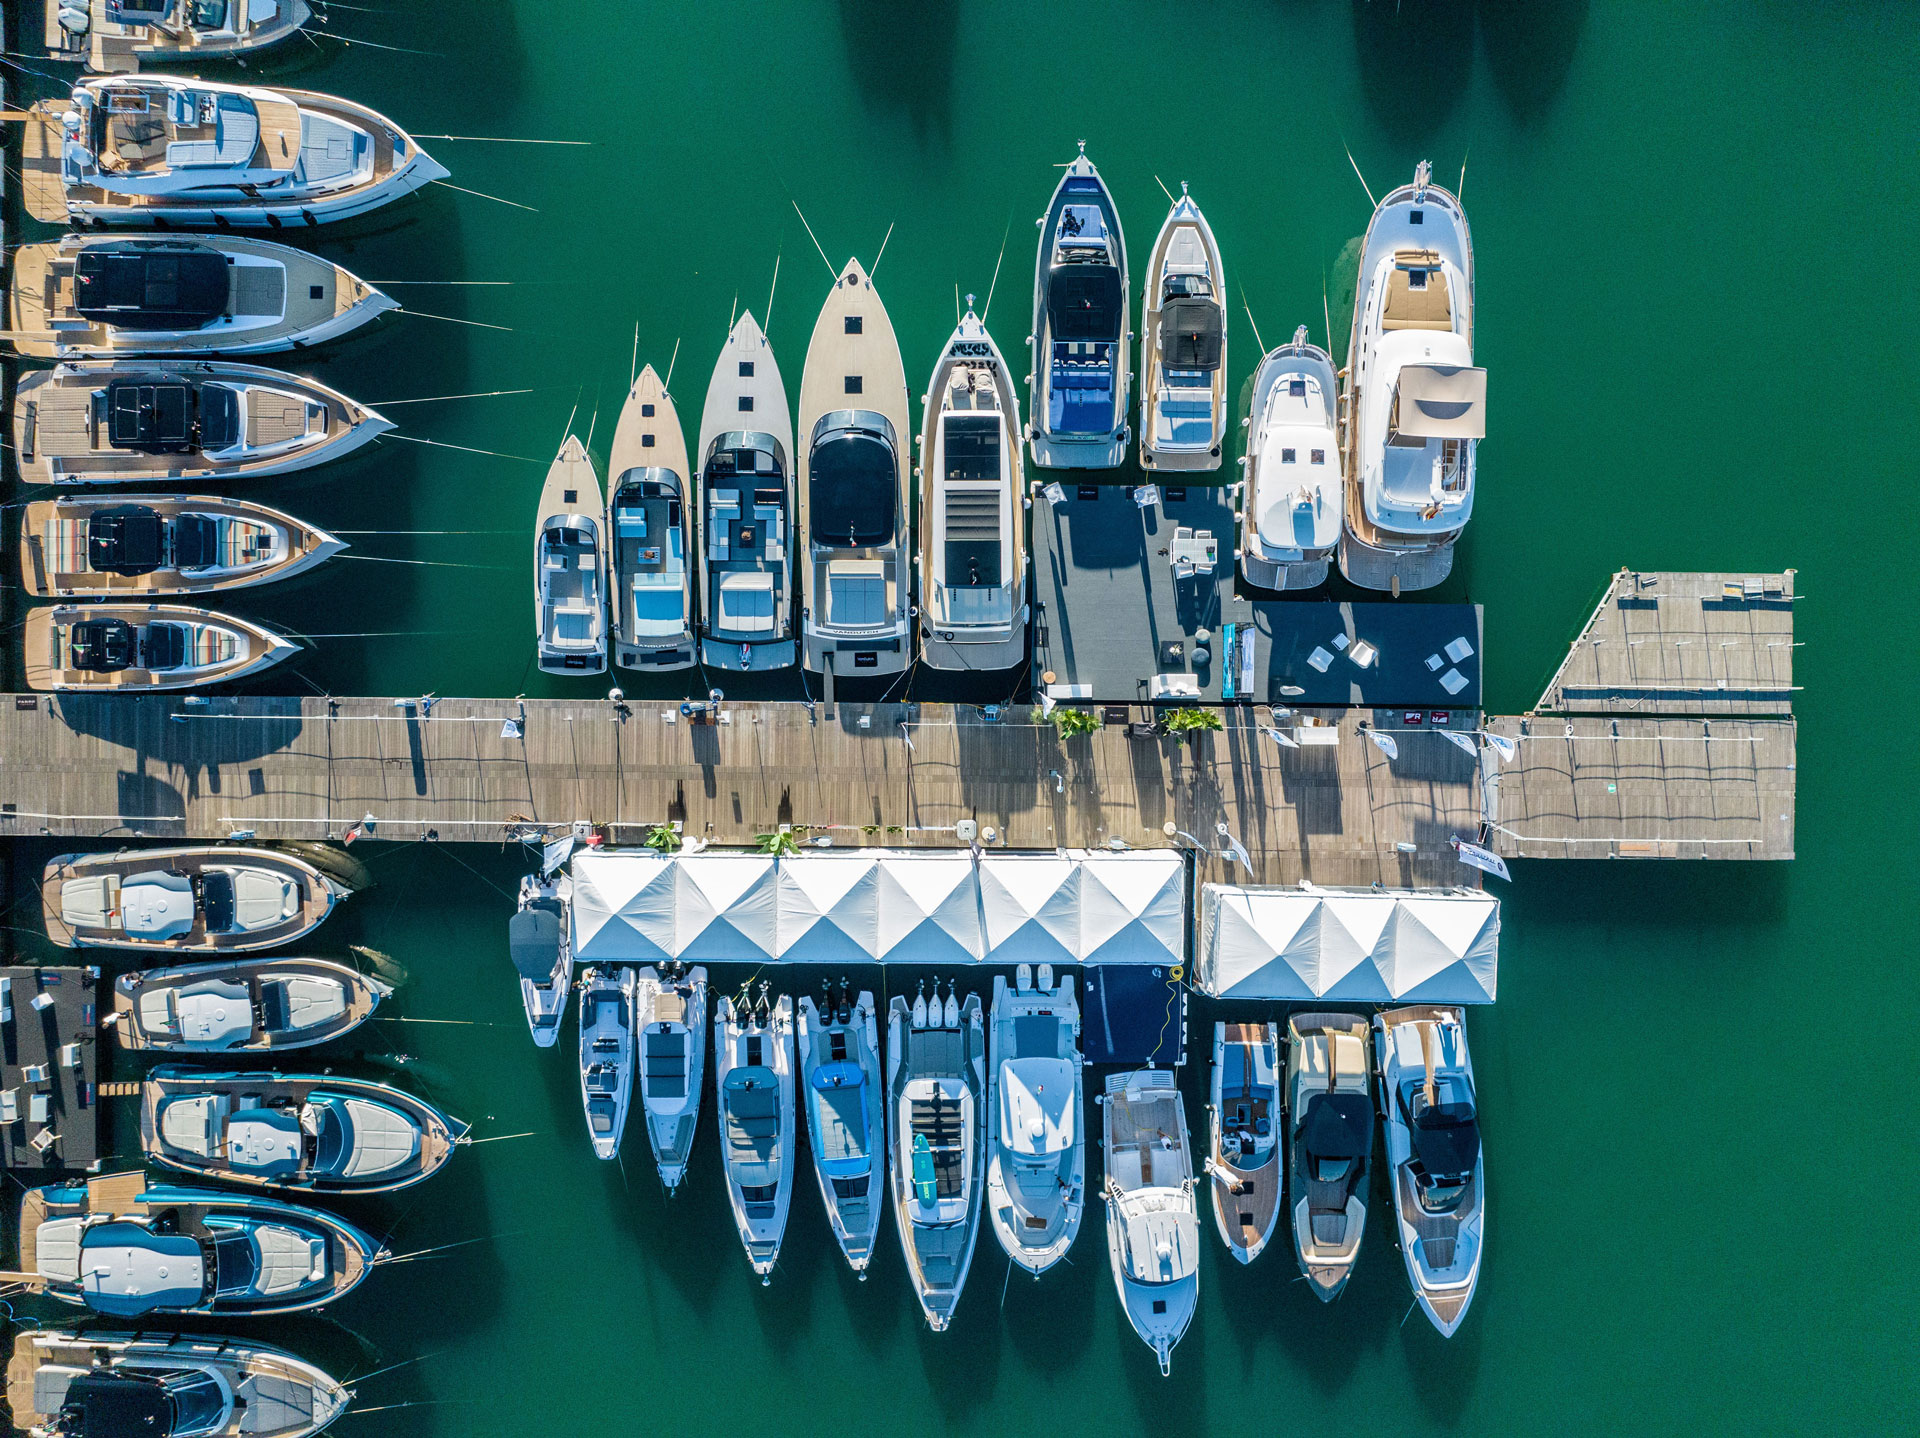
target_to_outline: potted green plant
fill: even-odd
[[[1178,736],[1222,731],[1224,725],[1219,713],[1213,710],[1194,707],[1181,707],[1165,713],[1163,721],[1168,732]]]
[[[1053,725],[1059,738],[1063,740],[1094,733],[1103,727],[1105,721],[1097,712],[1068,706],[1058,706],[1047,717]]]
[[[644,846],[663,854],[670,855],[677,853],[683,845],[682,837],[669,825],[656,825],[649,829],[643,841]]]
[[[796,856],[799,852],[799,844],[795,835],[789,830],[784,830],[756,835],[755,848],[758,853],[775,857],[785,857]]]

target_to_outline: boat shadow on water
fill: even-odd
[[[853,79],[870,106],[903,109],[919,140],[944,148],[950,140],[952,121],[952,84],[957,51],[959,0],[923,0],[906,6],[890,0],[840,0],[839,6]]]

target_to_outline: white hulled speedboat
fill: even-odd
[[[628,1113],[634,1065],[636,974],[631,967],[588,967],[580,977],[580,1069],[584,1109],[595,1156],[604,1160],[617,1157]]]
[[[951,988],[942,1002],[936,981],[934,999],[894,997],[889,1008],[887,1117],[891,1183],[896,1218],[910,1279],[930,1327],[937,1333],[947,1329],[963,1288],[977,1237],[982,1181],[986,1071],[986,1042],[979,997],[971,994],[962,1006]]]
[[[660,378],[649,364],[638,375],[622,408],[610,452],[610,481],[606,530],[611,562],[610,591],[613,614],[613,664],[622,668],[658,671],[686,668],[696,663],[692,603],[694,562],[687,450],[675,407]]]
[[[120,602],[58,605],[31,609],[24,623],[21,646],[28,689],[48,691],[147,692],[205,687],[249,677],[299,651],[291,640],[239,616],[183,605]]]
[[[1464,1317],[1476,1286],[1484,1239],[1484,1161],[1471,1063],[1461,1008],[1415,1006],[1385,1011],[1376,1016],[1386,1146],[1401,1248],[1418,1303],[1444,1337],[1453,1335]]]
[[[708,987],[706,969],[697,966],[688,971],[676,962],[668,965],[664,975],[650,966],[639,971],[636,993],[637,1019],[641,1050],[639,1081],[648,1134],[663,1185],[671,1194],[683,1180],[697,1129],[704,1082]]]
[[[84,52],[88,70],[101,71],[129,69],[128,60],[162,64],[204,58],[223,59],[257,51],[295,36],[314,16],[307,0],[44,0],[48,18],[46,32],[49,54],[70,58]]]
[[[714,1048],[723,1158],[729,1199],[739,1234],[754,1272],[768,1285],[779,1253],[791,1203],[795,1161],[794,1013],[790,995],[769,1006],[763,981],[757,1001],[720,999],[714,1018]]]
[[[800,1001],[798,1048],[810,1143],[821,1194],[834,1235],[853,1270],[863,1277],[872,1259],[884,1205],[886,1146],[882,1117],[882,1075],[876,1011],[872,993],[863,989],[851,1003],[843,980],[837,1004],[830,988],[823,998],[824,1010],[808,996]]]
[[[562,871],[545,876],[530,874],[522,877],[517,910],[509,925],[509,951],[517,974],[532,1038],[538,1047],[552,1047],[557,1040],[572,985],[572,963],[567,908],[571,898],[571,879]]]
[[[1337,381],[1329,355],[1307,341],[1307,327],[1299,326],[1291,343],[1267,354],[1255,374],[1240,500],[1240,566],[1247,583],[1271,590],[1307,589],[1324,583],[1341,536],[1345,496],[1337,423]]]
[[[995,978],[991,1018],[986,1207],[997,1238],[1013,1260],[1037,1276],[1066,1255],[1079,1229],[1085,1199],[1085,1143],[1081,1096],[1080,1015],[1071,976],[1061,978],[1056,988],[1051,965],[1040,965],[1037,987],[1030,966],[1022,963],[1011,990],[1003,977]]]
[[[1024,660],[1030,614],[1025,486],[1018,396],[1004,359],[970,304],[939,358],[925,396],[919,493],[919,617],[922,658],[931,669],[992,670],[1012,668]]]
[[[600,482],[590,457],[577,437],[569,434],[546,476],[536,519],[534,552],[538,663],[541,671],[559,674],[596,674],[607,669],[606,574],[606,542]]]
[[[1127,402],[1130,379],[1129,281],[1124,238],[1111,194],[1081,146],[1081,153],[1067,166],[1040,226],[1032,324],[1031,427],[1032,457],[1037,466],[1102,470],[1122,464],[1128,445]]]
[[[1352,1271],[1364,1232],[1373,1133],[1369,1025],[1363,1016],[1338,1013],[1295,1013],[1289,1021],[1287,1083],[1293,1238],[1298,1262],[1316,1297],[1328,1302],[1342,1291]]]
[[[1364,587],[1399,591],[1433,587],[1451,572],[1454,544],[1471,515],[1476,444],[1485,434],[1486,371],[1473,365],[1473,253],[1467,220],[1456,197],[1431,181],[1431,166],[1421,161],[1413,184],[1393,190],[1377,207],[1363,244],[1342,412],[1347,494],[1339,564],[1349,580]]]
[[[1221,464],[1227,417],[1226,292],[1222,259],[1211,228],[1183,184],[1181,197],[1174,203],[1158,235],[1150,257],[1143,300],[1140,455],[1142,466],[1157,471],[1211,472]]]
[[[1199,1246],[1193,1170],[1184,1110],[1173,1073],[1164,1069],[1110,1074],[1105,1082],[1103,1147],[1109,1254],[1117,1291],[1131,1325],[1155,1353],[1163,1376],[1170,1372],[1171,1352],[1189,1326],[1197,1305]]]
[[[1284,1175],[1280,1134],[1282,1126],[1278,1080],[1277,1026],[1215,1023],[1209,1109],[1211,1150],[1207,1164],[1216,1228],[1236,1260],[1247,1264],[1261,1253],[1272,1235],[1281,1205]]]

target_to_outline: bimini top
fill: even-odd
[[[807,537],[814,545],[856,548],[883,545],[892,540],[897,522],[897,440],[890,422],[876,411],[842,410],[825,413],[816,425],[811,440],[809,495],[812,533]]]
[[[1206,371],[1217,370],[1221,365],[1224,348],[1224,323],[1221,309],[1211,298],[1186,297],[1167,299],[1161,308],[1159,340],[1163,364],[1169,368]],[[1202,277],[1187,275],[1186,279],[1206,283]]]
[[[74,307],[81,316],[133,330],[167,331],[199,329],[225,312],[229,297],[229,260],[218,251],[186,242],[172,243],[146,241],[137,246],[88,245],[75,256]]]
[[[222,1431],[232,1408],[228,1390],[210,1373],[192,1368],[166,1368],[153,1373],[103,1368],[77,1374],[70,1379],[51,1431],[58,1438],[126,1438],[126,1434],[149,1438],[183,1438]]]
[[[1052,274],[1047,287],[1047,308],[1053,340],[1069,342],[1112,341],[1116,339],[1122,302],[1120,273],[1111,263],[1077,262]]]
[[[1408,364],[1398,370],[1397,407],[1393,428],[1396,434],[1422,438],[1484,439],[1487,370],[1477,367],[1434,364]]]
[[[1075,1083],[1076,1060],[1058,1057],[1031,1056],[1006,1061],[1001,1070],[1000,1138],[1004,1147],[1020,1157],[1034,1157],[1065,1152],[1076,1142],[1078,1093]],[[1050,1017],[1015,1018],[1016,1032],[1021,1025],[1030,1024],[1050,1031],[1041,1042],[1051,1043],[1059,1021]]]
[[[159,454],[224,449],[240,440],[240,409],[238,393],[224,385],[212,383],[196,386],[158,377],[150,379],[135,378],[110,382],[106,389],[107,439],[113,449]]]

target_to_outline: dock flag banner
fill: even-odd
[[[1392,737],[1368,726],[1364,731],[1369,739],[1391,760],[1398,758],[1397,741]]]
[[[1447,729],[1437,730],[1445,738],[1451,742],[1477,758],[1479,754],[1479,748],[1474,735]]]
[[[1500,755],[1503,761],[1512,762],[1517,756],[1517,746],[1514,740],[1503,735],[1483,730],[1483,734],[1487,741]]]
[[[1455,837],[1451,841],[1460,862],[1510,882],[1511,877],[1508,867],[1502,858],[1488,849]]]

